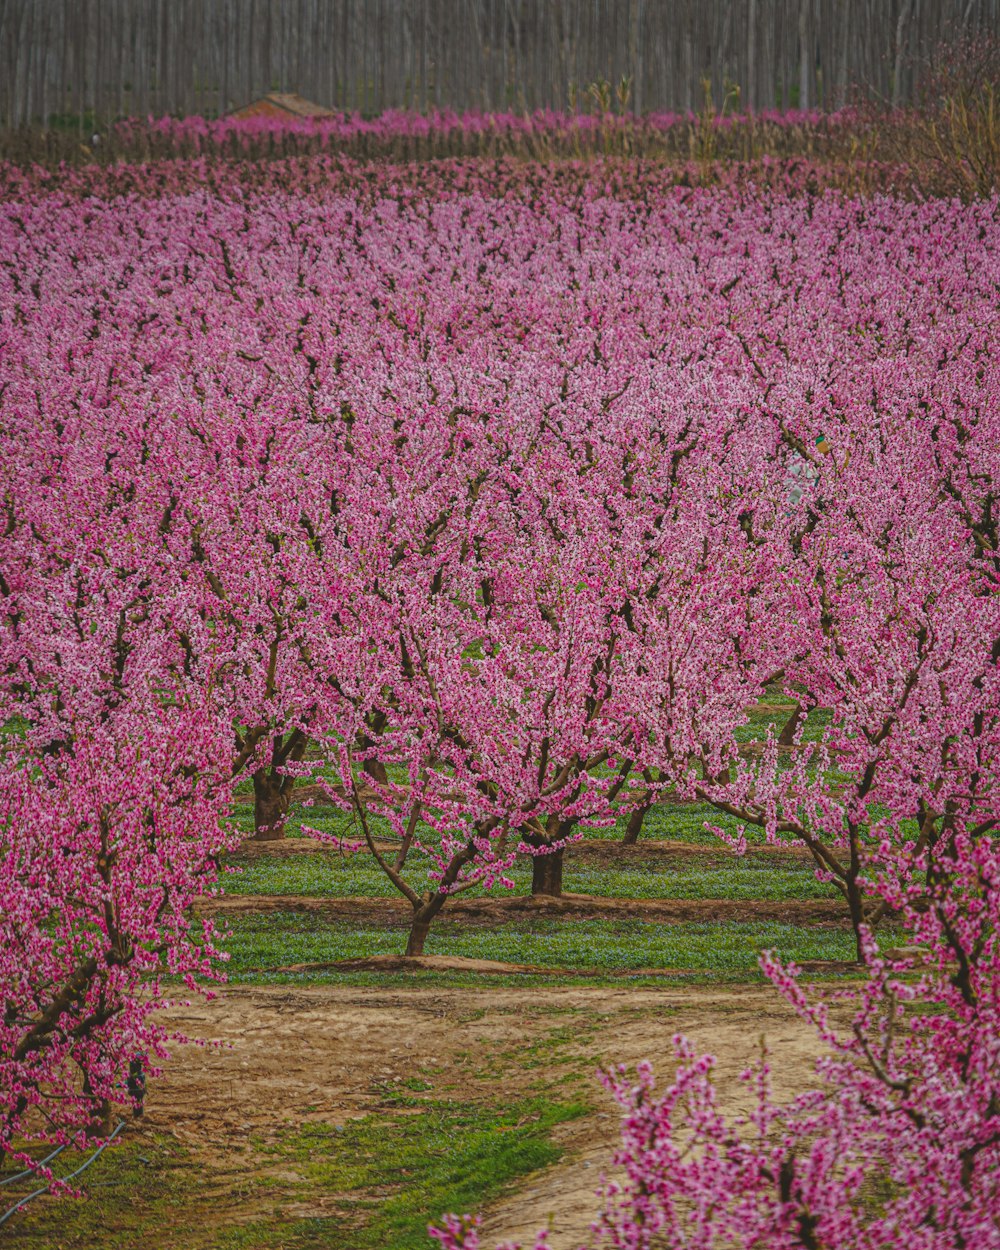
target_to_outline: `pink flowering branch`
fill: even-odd
[[[217,977],[216,963],[221,957],[211,923],[193,921],[187,909],[198,896],[215,891],[215,856],[235,841],[223,819],[229,796],[215,725],[196,712],[148,709],[139,729],[87,727],[68,752],[39,759],[8,749],[0,765],[0,976],[3,1009],[0,1024],[0,1152],[33,1168],[32,1142],[63,1143],[106,1132],[111,1108],[132,1106],[137,1073],[157,1074],[169,1035],[153,1014],[170,996],[164,977],[179,978],[190,991],[199,988],[196,978]]]

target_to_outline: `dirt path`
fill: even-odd
[[[760,1042],[765,1039],[773,1058],[776,1097],[787,1099],[811,1084],[814,1062],[819,1050],[815,1035],[771,990],[758,987],[719,991],[644,992],[637,1011],[638,994],[624,992],[601,996],[601,1006],[608,1014],[595,1039],[603,1062],[615,1060],[630,1065],[648,1057],[665,1083],[671,1069],[673,1034],[681,1032],[689,1036],[698,1048],[714,1055],[720,1102],[727,1112],[750,1112],[753,1102],[739,1074],[760,1055]],[[597,1191],[602,1175],[613,1176],[610,1160],[618,1144],[619,1112],[608,1096],[602,1095],[603,1109],[586,1120],[565,1126],[565,1159],[484,1213],[484,1245],[491,1248],[501,1237],[532,1243],[536,1230],[551,1226],[550,1250],[574,1250],[586,1241],[598,1206]]]
[[[623,864],[670,858],[732,862],[736,857],[722,841],[695,843],[669,839],[657,840],[644,838],[636,844],[626,845],[619,839],[584,839],[570,844],[565,851],[566,863]],[[240,845],[239,856],[250,859],[291,857],[301,854],[334,853],[326,842],[312,838],[291,837],[268,841],[247,840]],[[764,856],[787,860],[791,863],[811,862],[811,856],[807,848],[800,846],[776,846],[752,843],[747,846],[745,855],[750,858]],[[380,851],[394,853],[398,848],[399,842],[376,842]]]
[[[762,1034],[774,1052],[779,1095],[789,1095],[808,1083],[816,1046],[814,1035],[768,990],[757,986],[731,989],[610,990],[571,986],[534,991],[530,988],[376,990],[321,987],[231,987],[213,1004],[198,1003],[166,1013],[170,1022],[195,1037],[223,1042],[223,1046],[189,1050],[151,1090],[143,1132],[167,1132],[208,1161],[213,1171],[231,1180],[260,1167],[259,1145],[312,1119],[334,1123],[375,1110],[385,1087],[403,1087],[415,1078],[428,1078],[444,1097],[473,1095],[496,1077],[484,1073],[499,1054],[513,1056],[503,1075],[503,1089],[512,1099],[538,1078],[537,1049],[559,1029],[573,1040],[557,1044],[554,1055],[573,1056],[592,1072],[599,1062],[651,1060],[668,1069],[671,1035],[681,1030],[717,1056],[720,1096],[728,1109],[750,1109],[738,1074],[754,1057]],[[487,1248],[503,1236],[526,1237],[553,1218],[553,1250],[567,1250],[584,1238],[597,1207],[594,1193],[617,1139],[618,1111],[594,1084],[595,1113],[560,1127],[556,1137],[567,1153],[562,1162],[486,1212]],[[215,1226],[262,1218],[261,1203],[231,1199],[224,1183],[212,1188],[212,1222]],[[294,1215],[330,1215],[329,1199],[318,1194],[314,1203],[297,1199]],[[565,1096],[576,1097],[579,1086],[570,1084]],[[518,1054],[533,1056],[531,1063],[517,1063]]]
[[[823,924],[848,928],[850,923],[845,904],[841,899],[626,899],[567,893],[558,898],[524,895],[477,898],[460,897],[448,902],[441,918],[460,918],[466,923],[497,924],[513,916],[564,917],[576,919],[639,919],[669,924],[738,921],[771,921],[790,924]],[[342,897],[335,898],[295,895],[231,895],[201,900],[195,909],[199,915],[226,915],[283,910],[324,915],[330,919],[377,927],[408,924],[413,910],[403,898]]]
[[[532,1175],[485,1211],[484,1250],[506,1237],[529,1239],[552,1219],[552,1250],[573,1250],[584,1241],[599,1205],[595,1193],[617,1142],[619,1114],[593,1075],[599,1065],[650,1058],[665,1079],[670,1072],[671,1035],[682,1031],[717,1057],[720,1100],[729,1111],[750,1107],[738,1073],[757,1056],[761,1034],[772,1050],[778,1095],[787,1096],[808,1085],[817,1045],[814,1036],[768,988],[597,988],[575,984],[546,988],[524,986],[453,987],[235,986],[224,988],[214,1002],[177,1003],[162,1014],[168,1026],[204,1043],[178,1052],[148,1091],[145,1116],[129,1125],[120,1154],[114,1148],[88,1178],[86,1200],[39,1198],[11,1230],[16,1245],[29,1250],[214,1250],[221,1245],[249,1250],[282,1250],[289,1221],[358,1219],[354,1193],[339,1192],[311,1169],[311,1160],[325,1158],[324,1141],[355,1117],[404,1117],[421,1102],[498,1108],[541,1094],[550,1101],[590,1103],[591,1112],[559,1125],[552,1134],[565,1156],[554,1168]],[[325,1127],[316,1155],[288,1150],[311,1122]],[[322,1224],[308,1246],[325,1244]],[[392,1099],[418,1090],[413,1105]]]

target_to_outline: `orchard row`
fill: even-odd
[[[913,1211],[935,1212],[924,1247],[976,1243],[996,1204],[997,759],[1000,748],[1000,420],[995,312],[1000,236],[995,206],[673,189],[646,172],[643,196],[615,197],[536,167],[506,174],[525,194],[490,195],[489,168],[464,167],[462,190],[430,195],[422,174],[370,173],[364,195],[312,178],[310,194],[241,184],[103,199],[26,192],[0,209],[3,548],[0,557],[0,653],[5,721],[0,1044],[0,1148],[27,1132],[74,1133],[115,1100],[130,1063],[163,1054],[156,1026],[157,974],[211,974],[214,934],[189,918],[189,903],[214,884],[214,856],[233,841],[224,819],[234,783],[252,778],[257,837],[281,837],[295,781],[307,775],[353,819],[357,836],[412,907],[411,955],[456,891],[504,886],[517,855],[533,857],[535,891],[559,892],[561,849],[585,828],[641,814],[662,796],[706,802],[773,841],[798,840],[842,893],[870,976],[821,1111],[807,1101],[783,1123],[782,1142],[700,1155],[654,1185],[642,1144],[674,1107],[635,1094],[634,1191],[615,1219],[657,1232],[678,1194],[692,1200],[707,1239],[767,1220],[768,1245],[804,1245],[801,1220],[818,1220],[814,1245],[891,1245],[860,1239],[860,1183],[886,1167]],[[750,711],[778,690],[796,702],[787,725],[761,745],[743,742]],[[704,1066],[682,1049],[694,1132],[716,1136]],[[872,934],[886,914],[907,927],[924,953],[886,964]],[[774,982],[828,1033],[789,969],[770,963]],[[932,1000],[922,1027],[901,1029],[905,999]],[[803,730],[812,708],[829,713],[817,739]],[[430,856],[430,877],[415,881],[408,858]],[[777,1123],[761,1084],[760,1132]],[[377,815],[395,835],[391,850],[371,832]],[[918,959],[923,981],[898,979]],[[755,1202],[720,1202],[751,1187]]]

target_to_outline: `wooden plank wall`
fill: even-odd
[[[627,107],[639,112],[700,109],[707,81],[716,107],[736,83],[742,107],[837,106],[855,89],[888,102],[906,103],[916,77],[941,43],[1000,34],[1000,0],[0,0],[0,125],[39,124],[57,114],[104,122],[123,115],[201,114],[213,117],[273,89],[297,91],[317,103],[372,114],[388,108],[516,109],[563,108],[597,79],[632,81]]]

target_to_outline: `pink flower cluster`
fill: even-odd
[[[152,1015],[168,998],[160,977],[169,974],[195,990],[195,976],[216,977],[217,950],[211,923],[194,921],[187,912],[193,899],[214,887],[213,854],[234,843],[224,826],[229,788],[219,784],[218,733],[199,709],[164,708],[158,704],[102,724],[76,724],[77,733],[42,756],[11,747],[0,761],[0,979],[4,1009],[0,1021],[0,1152],[33,1169],[32,1141],[63,1143],[106,1133],[113,1108],[132,1107],[166,1053],[167,1030]]]
[[[154,144],[158,151],[196,152],[255,151],[268,141],[308,146],[308,150],[334,150],[361,145],[369,152],[410,140],[478,145],[485,141],[517,145],[533,141],[560,144],[581,141],[587,144],[611,131],[649,140],[689,126],[697,119],[690,113],[653,113],[638,117],[630,113],[596,112],[569,112],[547,109],[529,113],[472,111],[460,113],[445,109],[425,113],[392,109],[371,118],[352,111],[316,118],[259,114],[255,116],[133,118],[116,123],[111,141],[120,146]],[[710,126],[722,132],[764,126],[778,130],[807,129],[830,133],[858,124],[856,111],[844,109],[831,113],[814,110],[765,111],[757,114],[721,113],[710,118]]]
[[[990,1244],[1000,1111],[996,1047],[996,786],[1000,745],[1000,550],[996,202],[917,204],[733,184],[712,190],[669,185],[660,171],[457,162],[443,173],[318,159],[250,173],[173,164],[151,190],[142,170],[113,170],[50,194],[30,175],[0,208],[0,500],[0,667],[12,797],[0,847],[12,857],[17,938],[0,949],[0,985],[19,985],[0,1063],[19,1063],[17,1093],[0,1104],[6,1142],[81,1068],[79,1125],[132,1050],[156,1051],[137,1023],[138,979],[119,981],[117,941],[138,976],[205,967],[212,935],[188,931],[184,907],[210,880],[228,781],[253,777],[258,837],[281,835],[295,778],[327,762],[324,785],[414,910],[408,952],[419,953],[434,918],[458,890],[504,884],[515,856],[531,855],[543,890],[567,841],[663,794],[703,800],[774,841],[796,840],[843,894],[870,977],[845,1040],[776,961],[766,970],[835,1050],[819,1093],[778,1114],[759,1076],[761,1111],[749,1125],[726,1125],[712,1104],[708,1065],[681,1045],[679,1080],[665,1095],[609,1077],[628,1109],[625,1190],[611,1199],[602,1228],[615,1246],[890,1245],[901,1228],[921,1248]],[[77,1045],[74,1018],[53,1008],[49,1067],[21,1052],[49,1008],[27,998],[26,968],[54,987],[99,985],[113,967],[121,1044],[106,1030]],[[80,895],[56,872],[50,889],[67,916],[56,962],[34,861],[60,863],[64,848],[94,889]],[[798,708],[763,744],[746,743],[747,710],[781,690]],[[872,935],[888,915],[922,952],[888,962]],[[389,822],[399,849],[388,857],[371,834],[371,813]],[[142,886],[116,919],[115,873]],[[431,857],[427,879],[414,876],[414,851]],[[32,816],[51,792],[51,821]]]
[[[443,199],[476,195],[491,199],[549,196],[573,200],[661,198],[674,185],[682,192],[706,186],[743,196],[769,194],[785,197],[815,197],[869,173],[880,186],[911,186],[912,169],[856,159],[848,168],[841,163],[801,159],[783,160],[764,155],[752,161],[725,160],[706,163],[686,159],[667,165],[658,160],[612,157],[567,157],[546,165],[503,154],[489,160],[447,157],[416,164],[404,159],[368,162],[351,154],[340,152],[256,160],[251,156],[220,160],[217,155],[49,167],[0,161],[0,196],[14,202],[44,196],[106,200],[122,197],[139,200],[207,193],[228,200],[252,194],[256,197],[330,197],[337,194],[360,198],[366,205],[390,192],[393,197]]]

